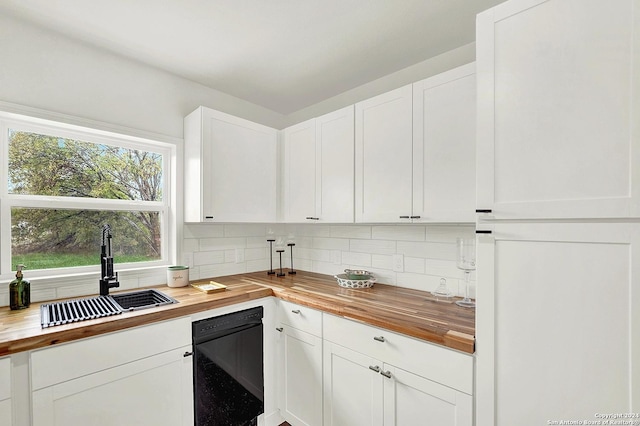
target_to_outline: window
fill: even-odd
[[[170,206],[169,199],[171,162],[175,156],[175,147],[169,144],[38,120],[20,120],[8,119],[1,122],[2,172],[6,183],[0,192],[0,255],[3,275],[16,268],[16,264],[25,264],[28,270],[45,270],[52,275],[98,270],[103,225],[109,224],[113,234],[112,245],[114,262],[122,267],[133,268],[167,264],[170,252],[169,223]]]

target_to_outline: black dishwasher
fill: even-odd
[[[194,361],[194,417],[196,426],[234,426],[257,425],[257,417],[264,412],[263,359],[263,306],[249,309],[194,322],[192,326]]]

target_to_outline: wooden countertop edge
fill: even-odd
[[[373,315],[348,304],[335,303],[333,299],[318,294],[249,281],[230,287],[226,292],[207,295],[206,300],[190,301],[181,301],[177,304],[126,313],[119,315],[44,329],[39,334],[13,338],[9,340],[0,342],[0,356],[31,350],[144,325],[188,315],[204,311],[271,296],[338,316],[385,329],[470,354],[475,352],[475,336],[430,324],[426,320],[424,325],[409,327],[396,321],[391,321],[383,315]],[[219,281],[225,281],[223,276]],[[162,289],[167,293],[167,287]]]
[[[0,342],[0,357],[20,352],[42,348],[57,344],[70,342],[84,338],[91,337],[166,320],[180,317],[204,311],[271,296],[273,292],[267,288],[257,288],[250,290],[233,290],[224,293],[224,297],[215,298],[197,303],[182,303],[137,311],[125,313],[113,316],[44,329],[41,334]]]
[[[285,289],[274,289],[274,296],[287,301],[323,311],[324,312],[345,318],[392,331],[429,342],[471,354],[475,352],[475,336],[442,328],[440,333],[422,328],[416,327],[409,327],[405,324],[400,325],[395,322],[387,321],[383,316],[379,316],[374,317],[370,315],[360,314],[357,310],[351,309],[347,306],[332,305],[324,303],[316,303],[320,296],[313,296],[290,292]]]

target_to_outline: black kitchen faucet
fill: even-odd
[[[102,229],[101,261],[101,278],[99,282],[100,284],[100,295],[107,296],[110,288],[119,287],[118,276],[117,271],[114,276],[113,258],[112,255],[111,241],[112,237],[111,233],[111,229],[109,225],[105,224]]]

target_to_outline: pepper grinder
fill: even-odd
[[[275,239],[267,239],[268,244],[269,242],[270,262],[270,267],[268,272],[266,273],[269,275],[274,275],[275,273],[275,271],[273,269],[273,244],[275,241]]]

